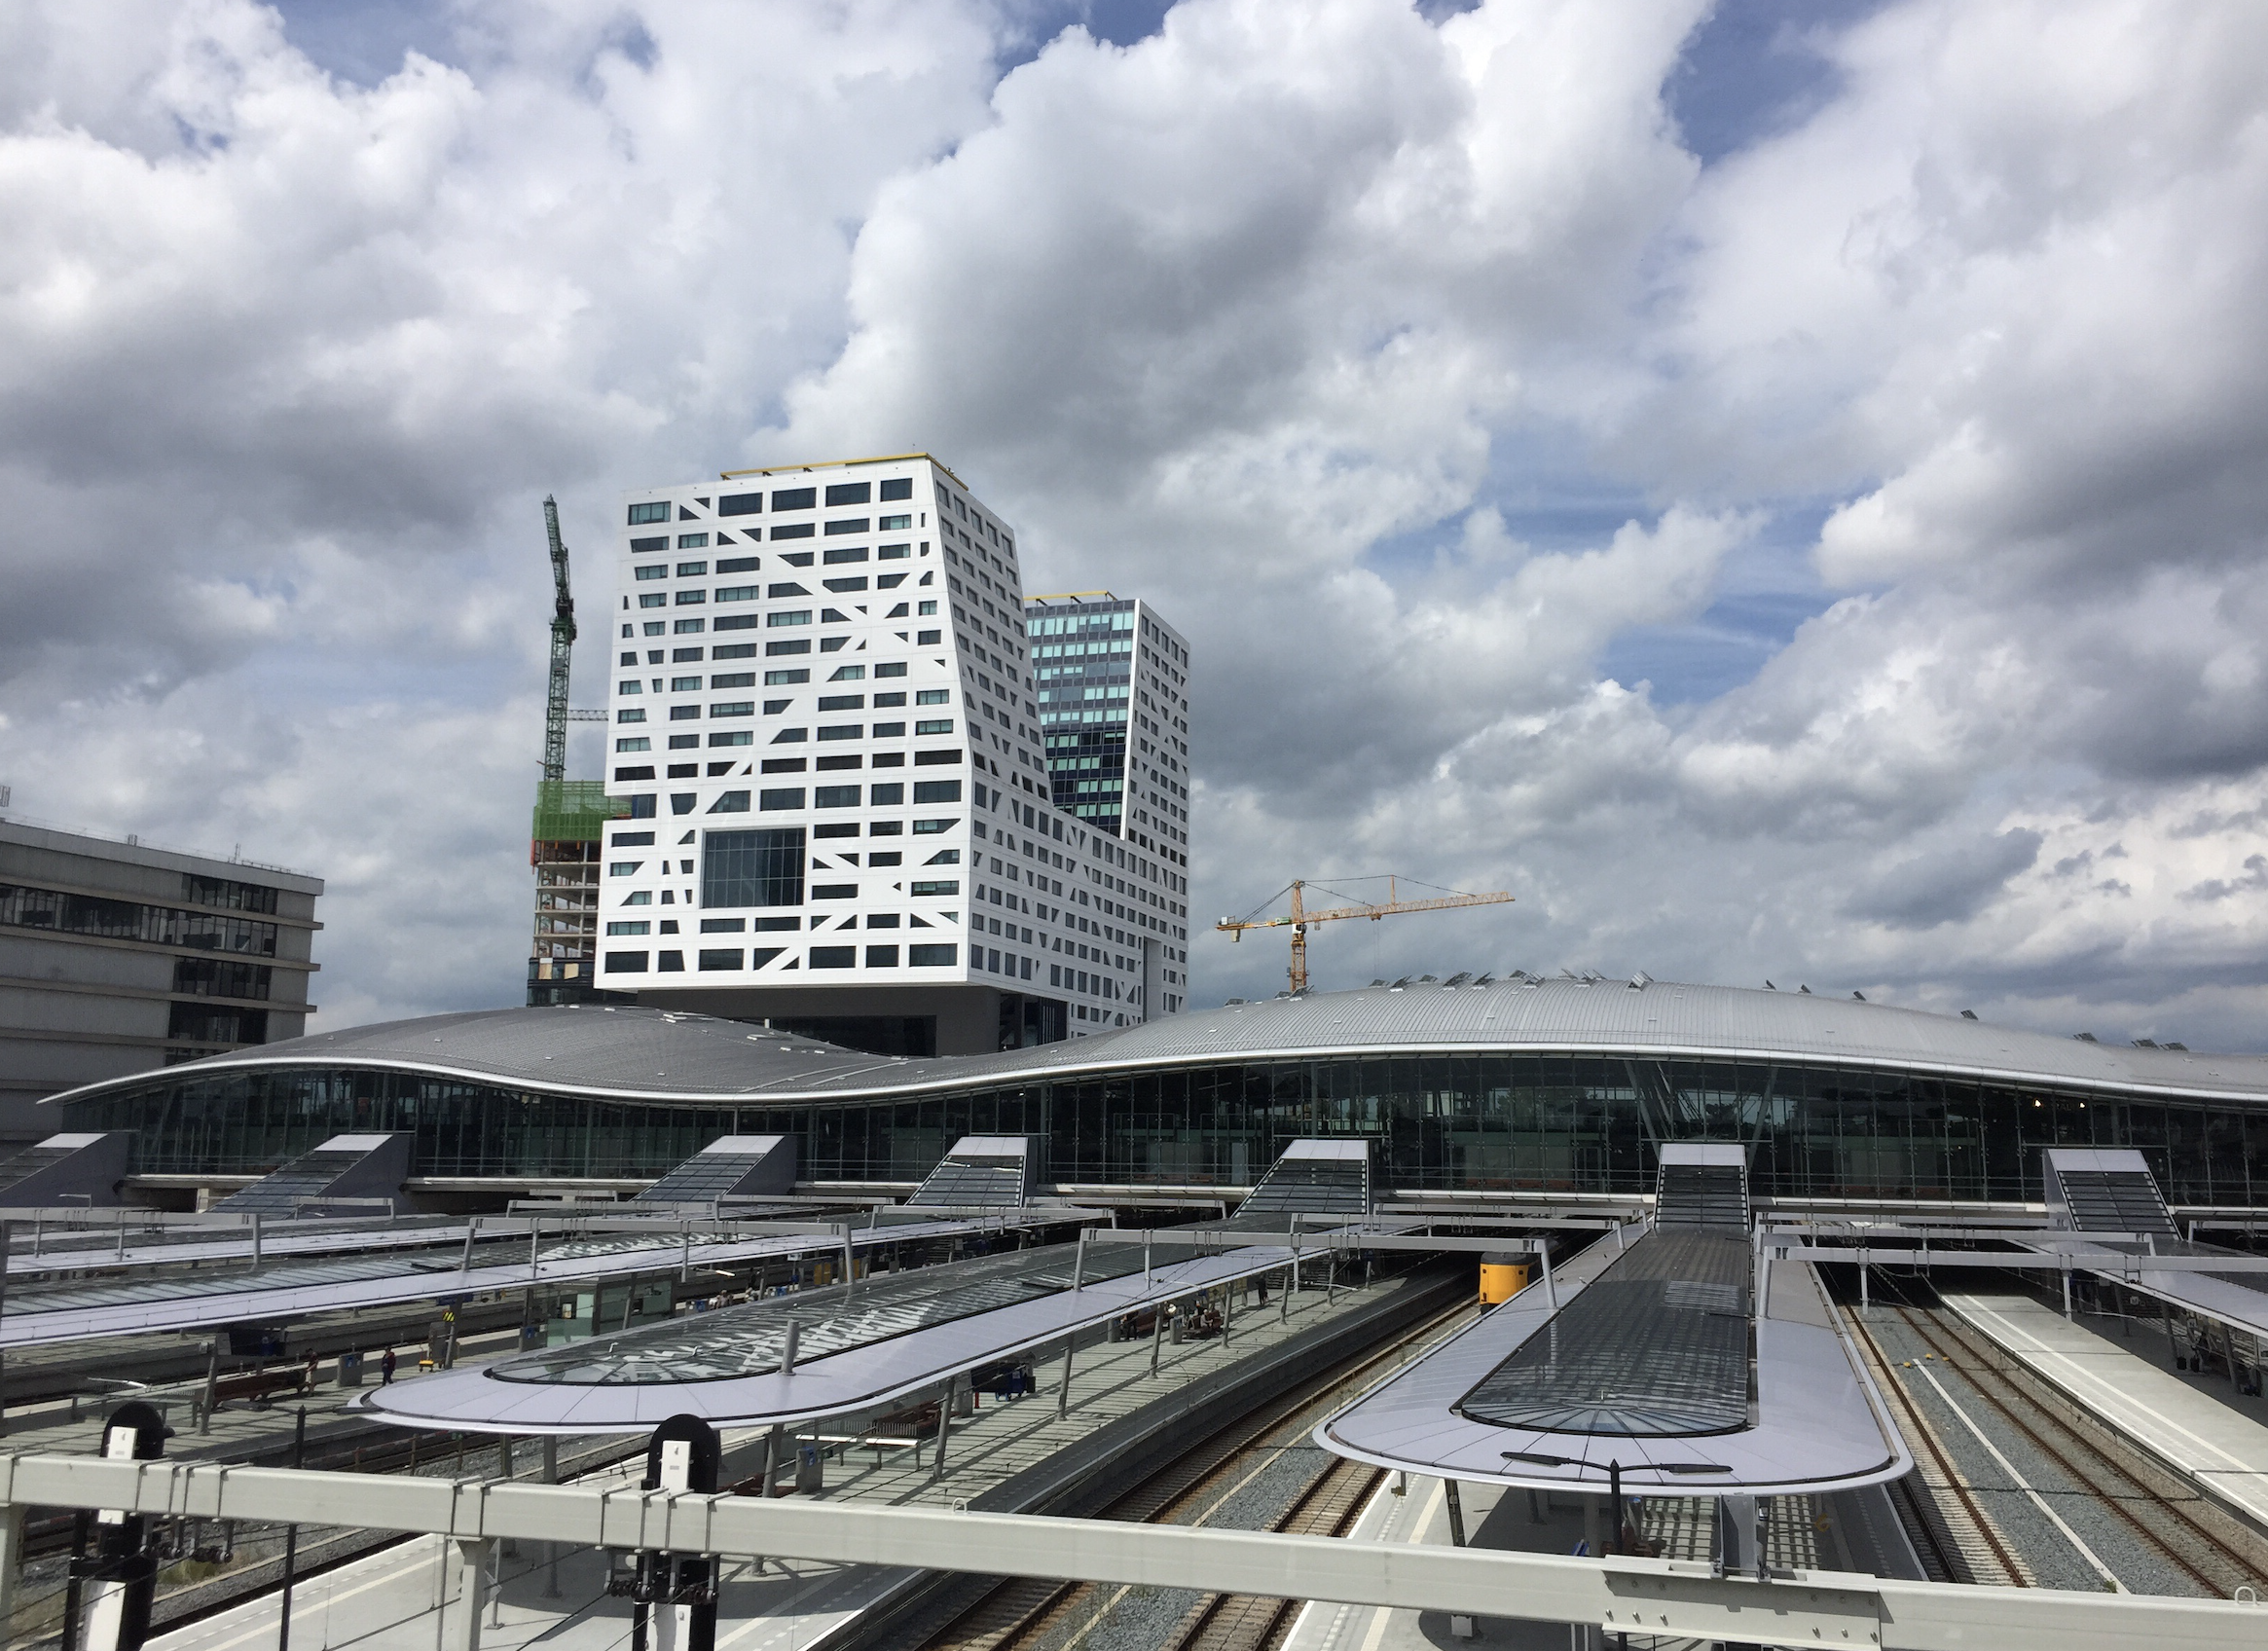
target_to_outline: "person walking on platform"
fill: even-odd
[[[390,1384],[394,1378],[397,1361],[394,1349],[389,1345],[384,1351],[381,1362],[382,1385]]]

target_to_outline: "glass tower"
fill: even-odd
[[[1186,866],[1189,820],[1188,642],[1145,603],[1100,592],[1032,598],[1025,604],[1025,628],[1054,806],[1102,831]]]

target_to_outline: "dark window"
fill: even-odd
[[[853,711],[862,709],[864,704],[864,694],[841,694],[837,695],[821,696],[818,702],[818,709],[822,712]]]
[[[712,690],[754,686],[754,673],[749,672],[713,675],[710,678],[710,686]]]
[[[806,509],[815,507],[817,501],[816,489],[808,487],[796,489],[777,490],[771,495],[771,509],[775,511]]]
[[[825,490],[824,503],[830,507],[849,504],[861,504],[870,502],[871,492],[869,483],[860,482],[829,485]]]
[[[800,918],[796,916],[761,917],[752,920],[753,931],[765,933],[794,931],[800,928]],[[776,951],[768,955],[777,955]]]
[[[813,829],[814,839],[855,838],[860,833],[860,825],[855,822],[820,823]]]
[[[274,915],[277,909],[277,892],[274,888],[246,884],[233,880],[183,873],[183,899],[199,904]]]
[[[669,737],[667,749],[673,751],[697,749],[700,744],[700,737],[696,732],[686,734],[674,734]],[[676,767],[671,768],[671,778],[680,777]]]
[[[634,952],[609,952],[605,954],[604,970],[607,972],[648,972],[649,954],[643,951]]]
[[[718,516],[735,516],[760,513],[763,507],[763,495],[759,493],[721,495],[716,503]]]
[[[719,575],[755,570],[760,567],[760,559],[755,557],[740,557],[736,558],[720,558],[715,565],[715,570]]]
[[[759,794],[759,806],[762,811],[777,811],[800,809],[804,806],[805,790],[800,788],[763,789]]]
[[[744,951],[738,948],[703,948],[698,951],[698,966],[701,971],[740,971],[743,966]]]
[[[767,686],[808,683],[810,679],[808,668],[766,671],[764,679]]]
[[[683,816],[693,812],[698,800],[698,793],[674,793],[670,796],[672,816]]]
[[[629,798],[630,806],[629,818],[641,819],[656,817],[656,796],[652,793],[642,793]]]
[[[868,582],[864,576],[829,578],[823,581],[824,586],[833,594],[853,594],[866,591]]]
[[[856,966],[857,950],[855,946],[812,947],[809,953],[809,966],[814,969],[852,968]]]
[[[857,884],[833,884],[820,885],[814,884],[809,892],[813,900],[827,899],[848,899],[857,898]]]
[[[728,790],[720,794],[707,812],[711,814],[748,812],[750,807],[750,792],[746,790]]]
[[[899,948],[894,944],[868,945],[865,949],[865,966],[869,968],[887,967],[892,968],[897,967]]]
[[[872,786],[870,789],[870,805],[875,806],[901,806],[904,799],[904,788],[902,783],[885,783]]]
[[[897,588],[908,575],[902,571],[877,575],[875,583],[876,590],[889,590]]]
[[[733,730],[709,733],[708,743],[711,748],[731,747],[752,745],[753,730]]]
[[[634,553],[640,553],[667,550],[670,542],[667,534],[648,537],[635,538],[631,541],[631,548]]]
[[[910,478],[884,479],[880,484],[878,496],[881,501],[910,499],[912,495],[912,482]]]
[[[664,950],[657,953],[657,964],[659,972],[682,972],[684,968],[682,950]]]
[[[823,565],[840,565],[865,562],[869,556],[865,547],[830,547],[823,551],[822,559]],[[829,532],[833,532],[833,525],[829,526]]]
[[[762,762],[760,772],[767,774],[782,773],[803,773],[807,764],[803,757],[766,759]]]
[[[865,534],[870,531],[871,523],[869,518],[856,518],[829,522],[824,525],[823,533],[827,536]]]
[[[770,598],[777,599],[786,597],[805,596],[810,594],[803,586],[792,582],[772,583],[768,588],[767,594]]]
[[[613,775],[615,781],[622,783],[651,780],[655,778],[655,769],[650,765],[643,766],[620,767],[615,768]]]
[[[891,721],[873,723],[873,736],[878,739],[902,737],[905,732],[905,724],[901,721]]]
[[[802,826],[764,829],[706,832],[703,862],[702,906],[723,908],[799,905],[803,902],[803,868],[806,835]]]
[[[903,691],[894,692],[877,693],[874,697],[874,705],[876,709],[905,706],[906,696]]]
[[[809,639],[790,639],[768,642],[765,645],[765,657],[788,656],[806,654],[812,650]]]
[[[698,931],[703,934],[737,934],[745,932],[747,920],[739,918],[701,919]]]
[[[862,767],[862,756],[858,753],[823,754],[818,758],[814,766],[817,771],[836,771],[855,770]]]
[[[962,752],[956,749],[951,751],[928,751],[916,752],[915,759],[915,766],[931,766],[956,764],[961,760]]]
[[[695,763],[680,763],[669,765],[668,777],[672,779],[697,778],[699,764]]]
[[[884,662],[876,664],[873,669],[873,675],[877,678],[900,678],[905,676],[907,671],[906,663],[901,662]],[[902,704],[902,698],[896,702]]]
[[[652,846],[654,842],[654,834],[651,830],[640,832],[614,832],[609,839],[609,846],[615,848],[640,846]]]
[[[671,505],[665,501],[631,504],[628,509],[628,524],[634,526],[664,522],[671,520]]]
[[[856,785],[817,787],[813,794],[813,807],[820,808],[857,807],[860,803],[861,788]]]
[[[917,645],[929,646],[933,645],[939,645],[941,641],[941,630],[924,630],[917,633]]]
[[[756,628],[759,622],[760,615],[750,613],[747,614],[723,615],[717,617],[713,629],[718,632]],[[753,643],[743,645],[752,653]],[[715,656],[724,657],[720,650]],[[747,652],[736,656],[747,657]]]
[[[917,804],[957,802],[961,800],[961,783],[958,779],[953,781],[915,782],[913,800]]]
[[[957,963],[957,944],[915,944],[908,947],[908,966],[913,967],[951,967]]]
[[[203,958],[184,958],[175,960],[171,990],[176,993],[209,997],[266,1000],[271,996],[273,972],[268,966]]]
[[[170,1006],[167,1038],[173,1041],[236,1044],[264,1044],[267,1040],[268,1010],[213,1007],[201,1004],[175,1003]]]
[[[808,538],[815,535],[815,524],[806,522],[792,525],[776,525],[772,528],[770,536],[775,541],[788,539]],[[807,555],[803,561],[794,565],[809,566],[809,560]]]
[[[699,662],[704,658],[704,650],[698,646],[691,647],[679,647],[673,649],[672,657],[673,663]],[[626,655],[623,663],[635,665],[636,661],[634,657]]]
[[[713,660],[742,659],[754,657],[756,650],[753,643],[720,645],[713,648],[711,656]],[[725,621],[720,619],[718,629],[728,628]]]

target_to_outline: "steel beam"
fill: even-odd
[[[457,1481],[39,1454],[0,1458],[0,1502],[197,1518],[336,1523],[440,1535],[461,1545],[508,1536],[571,1544],[1087,1581],[1599,1626],[1610,1631],[1774,1644],[1878,1646],[1887,1651],[2120,1651],[2146,1642],[2156,1651],[2256,1646],[2268,1632],[2268,1610],[2256,1604],[2177,1597],[1899,1582],[1850,1572],[1778,1572],[1770,1581],[1713,1576],[1707,1563],[1617,1558],[1607,1559],[876,1504]]]

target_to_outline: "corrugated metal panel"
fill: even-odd
[[[1510,979],[1482,984],[1366,989],[1199,1009],[1094,1038],[984,1056],[927,1059],[874,1056],[702,1014],[607,1006],[518,1009],[428,1017],[302,1038],[72,1091],[58,1101],[238,1070],[291,1066],[363,1065],[432,1072],[546,1090],[661,1100],[854,1098],[964,1085],[1221,1061],[1439,1051],[1566,1052],[1644,1057],[1724,1057],[1897,1067],[1954,1075],[2236,1099],[2268,1097],[2268,1058],[2111,1046],[1853,1000],[1704,985]]]

